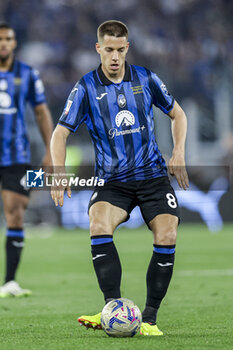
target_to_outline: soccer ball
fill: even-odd
[[[133,337],[137,332],[140,328],[142,321],[142,316],[140,310],[136,304],[132,301],[128,299],[122,298],[118,298],[120,299],[115,299],[107,303],[104,307],[101,314],[101,324],[103,329],[109,336],[116,337]]]

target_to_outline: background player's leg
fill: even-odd
[[[162,214],[156,216],[149,224],[154,234],[154,245],[153,254],[147,272],[147,295],[146,306],[143,312],[143,321],[155,324],[156,322],[157,312],[162,301],[166,293],[172,276],[174,263],[175,248],[177,231],[178,221],[178,217],[168,214]]]
[[[6,267],[5,282],[7,282],[15,279],[16,270],[19,264],[23,246],[24,246],[24,233],[23,229],[24,217],[25,210],[27,207],[29,201],[28,197],[12,191],[4,190],[2,192],[2,196],[4,208],[4,212],[7,224],[6,239]]]
[[[113,233],[117,226],[124,221],[125,221],[128,215],[126,211],[107,202],[101,201],[93,204],[89,210],[92,256],[94,266],[100,288],[104,295],[105,302],[107,302],[113,298],[120,298],[121,267],[120,260],[115,246],[113,240]]]

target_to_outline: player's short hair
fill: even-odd
[[[115,20],[104,21],[98,28],[97,31],[97,37],[99,42],[101,38],[102,40],[104,36],[105,35],[106,35],[118,37],[126,37],[127,41],[128,39],[128,29],[126,25],[123,22]]]
[[[10,29],[14,31],[14,29],[9,23],[2,21],[0,21],[0,29]]]

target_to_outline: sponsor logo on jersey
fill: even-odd
[[[116,136],[123,136],[129,134],[139,133],[145,129],[145,126],[140,126],[136,128],[126,128],[133,126],[135,123],[135,118],[132,112],[131,112],[127,110],[123,110],[116,114],[115,121],[117,127],[121,127],[125,129],[121,130],[117,130],[117,128],[112,128],[109,131],[109,135],[110,139],[114,138]]]
[[[133,114],[129,111],[128,110],[125,110],[121,111],[116,115],[115,120],[117,127],[124,126],[131,126],[135,124],[135,118]]]

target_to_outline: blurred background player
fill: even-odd
[[[32,294],[30,290],[22,289],[15,280],[16,271],[19,264],[22,251],[24,244],[24,214],[29,201],[29,192],[26,186],[26,171],[29,167],[30,161],[30,146],[28,136],[27,127],[25,123],[25,104],[29,101],[35,112],[36,118],[46,149],[46,153],[42,161],[43,166],[49,166],[51,157],[50,156],[49,145],[52,132],[52,120],[45,99],[43,84],[39,77],[38,72],[24,63],[19,61],[14,58],[14,51],[17,45],[14,29],[6,23],[0,23],[0,178],[2,189],[2,197],[5,217],[7,225],[6,236],[6,268],[4,284],[0,288],[0,298],[11,296],[24,296]]]
[[[105,302],[121,297],[120,287],[121,279],[121,263],[113,239],[113,233],[120,224],[128,219],[133,208],[138,205],[145,221],[154,234],[153,254],[147,272],[147,297],[141,330],[142,335],[162,335],[156,324],[157,312],[164,297],[172,277],[178,221],[178,205],[174,191],[168,180],[166,166],[155,140],[152,104],[170,116],[172,123],[173,153],[169,163],[170,173],[175,176],[180,187],[184,189],[188,188],[188,178],[185,167],[185,144],[187,124],[185,113],[169,93],[161,80],[148,69],[128,64],[125,59],[129,47],[127,27],[120,21],[108,21],[101,24],[97,31],[98,39],[96,49],[101,59],[101,65],[95,70],[87,74],[76,84],[67,101],[64,111],[54,132],[51,142],[51,152],[54,166],[65,166],[66,140],[71,131],[75,132],[81,123],[86,123],[94,144],[96,156],[97,176],[105,180],[105,185],[96,189],[89,203],[90,228],[93,262],[100,288],[104,295]],[[100,328],[100,313],[93,316],[81,316],[78,321],[88,327]],[[52,197],[56,205],[63,206],[64,188],[55,188],[52,192]],[[67,188],[68,196],[71,196],[70,188]]]

